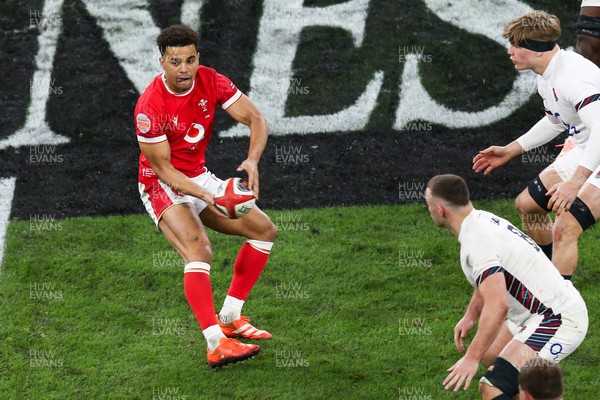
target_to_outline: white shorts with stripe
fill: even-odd
[[[583,158],[585,151],[583,147],[568,139],[567,138],[563,149],[556,159],[547,169],[553,169],[563,181],[569,179],[573,174]],[[593,172],[586,181],[586,183],[590,184],[600,189],[600,164]]]
[[[152,185],[148,186],[138,182],[138,187],[141,199],[148,213],[157,226],[164,212],[174,205],[185,203],[192,203],[198,215],[207,205],[203,200],[189,195],[186,195],[171,188],[163,182],[157,179]],[[216,194],[217,189],[222,180],[218,178],[207,170],[203,174],[189,179],[205,189],[212,194]]]
[[[529,346],[536,351],[541,358],[555,362],[559,362],[573,352],[582,342],[586,335],[588,328],[588,317],[587,308],[584,301],[582,300],[572,307],[557,316],[553,316],[549,318],[539,314],[533,315],[520,325],[508,320],[508,326],[515,339]],[[558,321],[560,326],[556,326]]]
[[[585,151],[585,149],[574,141],[567,139],[564,144],[563,150],[559,154],[555,160],[547,169],[553,169],[563,181],[568,180],[572,175],[582,159]]]

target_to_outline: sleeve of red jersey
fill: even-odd
[[[135,109],[135,123],[138,142],[143,143],[159,143],[167,140],[167,136],[161,127],[160,119],[155,111],[149,107],[143,107]]]
[[[223,109],[227,109],[241,97],[242,93],[227,77],[221,74],[216,73],[215,77],[216,81],[216,88],[217,102],[221,105]]]

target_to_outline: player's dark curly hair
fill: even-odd
[[[191,28],[185,25],[172,25],[162,30],[157,38],[157,45],[162,56],[166,55],[167,47],[182,47],[190,45],[194,45],[198,50],[199,35]]]
[[[448,174],[443,175],[438,175],[431,178],[427,185],[431,192],[432,196],[440,198],[455,206],[464,206],[468,204],[470,200],[469,189],[464,179],[456,175]]]
[[[520,371],[518,381],[520,386],[536,399],[557,399],[562,397],[564,391],[562,379],[562,372],[559,366],[551,361],[535,358],[526,361]]]

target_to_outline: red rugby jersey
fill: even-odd
[[[211,68],[200,66],[190,89],[185,93],[177,94],[168,88],[163,74],[158,75],[141,95],[135,107],[134,116],[138,141],[142,143],[159,143],[167,140],[170,146],[172,166],[190,178],[204,173],[205,152],[212,135],[214,124],[215,108],[218,103],[225,110],[239,99],[242,93],[229,79]],[[139,171],[138,180],[143,183],[157,179],[145,155],[141,153],[139,161]]]

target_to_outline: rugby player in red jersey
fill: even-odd
[[[247,174],[249,186],[258,198],[259,190],[258,164],[267,142],[268,124],[261,112],[229,79],[212,69],[199,65],[198,34],[186,25],[174,25],[163,30],[156,39],[161,55],[159,60],[164,72],[157,76],[140,96],[134,114],[137,136],[141,152],[139,163],[139,192],[147,212],[184,261],[184,292],[206,339],[208,364],[212,367],[244,360],[259,352],[259,345],[241,343],[235,338],[268,339],[272,334],[253,327],[247,317],[241,315],[242,306],[266,264],[276,236],[276,227],[265,213],[255,206],[243,219],[228,219],[215,208],[213,195],[220,182],[205,166],[205,152],[212,135],[217,104],[236,120],[248,126],[250,130],[250,142],[247,157],[236,170]],[[235,260],[233,278],[220,314],[215,313],[210,276],[212,251],[205,227],[227,234],[247,237]]]

